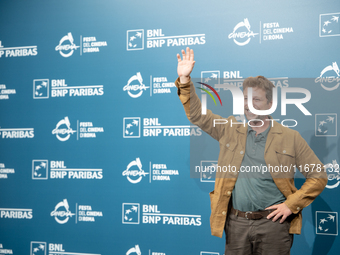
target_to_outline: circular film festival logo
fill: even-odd
[[[55,218],[56,221],[60,224],[64,224],[68,222],[69,218],[70,217],[71,217],[76,214],[70,212],[69,209],[69,205],[66,198],[63,201],[58,203],[55,207],[54,211],[51,212],[51,216]],[[63,209],[65,210],[62,210]]]
[[[64,57],[69,57],[74,53],[74,49],[75,50],[81,46],[77,46],[74,44],[74,40],[72,34],[69,32],[66,36],[62,37],[62,38],[59,43],[60,44],[56,46],[55,50],[58,51],[59,51],[60,55]],[[71,43],[69,44],[65,43],[67,42]]]
[[[135,246],[135,247],[130,248],[126,253],[126,255],[135,254],[140,255],[142,254],[140,248],[138,244],[136,245]]]
[[[340,84],[340,71],[338,66],[336,62],[333,62],[332,65],[326,66],[321,72],[319,77],[315,79],[315,82],[320,84],[322,88],[328,91],[332,91],[338,88]],[[327,83],[327,87],[326,85]]]
[[[52,132],[52,134],[55,134],[58,140],[63,141],[67,141],[73,133],[78,132],[74,130],[69,126],[71,125],[69,120],[67,116],[66,117],[58,122],[55,129]],[[63,125],[67,127],[66,128],[62,128]]]
[[[124,86],[123,91],[127,91],[130,97],[135,98],[137,98],[141,96],[144,90],[145,90],[150,87],[144,85],[143,83],[143,79],[140,72],[137,72],[137,74],[132,76],[128,81],[127,85]],[[137,80],[138,84],[130,84]]]
[[[139,183],[142,179],[142,177],[150,173],[143,172],[145,171],[142,168],[142,164],[140,160],[140,158],[136,158],[136,160],[134,160],[128,164],[127,169],[123,171],[122,175],[127,177],[128,181],[134,184]],[[137,166],[138,170],[136,169],[130,169],[135,166]]]
[[[339,186],[340,182],[339,163],[338,165],[336,160],[332,160],[332,163],[329,163],[325,165],[326,170],[327,168],[328,176],[328,182],[326,186],[326,188],[331,189],[333,189]]]
[[[250,28],[251,27],[249,22],[247,18],[245,18],[244,21],[240,22],[234,27],[233,32],[229,34],[228,38],[230,39],[232,38],[235,43],[240,46],[243,46],[249,43],[251,39],[252,38],[256,36],[254,35],[258,35],[258,33],[254,33]]]

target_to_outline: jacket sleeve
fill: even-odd
[[[198,126],[204,131],[215,139],[219,141],[223,134],[225,129],[226,124],[219,124],[214,126],[214,119],[222,119],[227,120],[218,115],[214,114],[208,109],[206,115],[202,115],[201,110],[201,102],[196,93],[195,88],[191,80],[187,83],[183,84],[180,83],[179,78],[176,79],[175,84],[178,89],[178,96],[184,107],[185,112],[187,117],[191,123]]]
[[[322,192],[326,185],[328,180],[326,170],[321,162],[307,143],[301,136],[298,132],[296,132],[294,141],[296,150],[296,166],[301,173],[307,178],[304,183],[299,190],[289,196],[285,202],[285,203],[294,214],[298,213],[302,209],[312,203],[317,196]]]

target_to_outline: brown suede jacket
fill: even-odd
[[[310,204],[322,191],[327,183],[327,174],[324,170],[324,166],[307,143],[297,131],[285,127],[274,121],[267,138],[264,158],[267,166],[284,166],[290,171],[270,171],[271,175],[279,190],[283,193],[286,198],[285,203],[292,212],[293,216],[289,231],[292,234],[301,234],[302,222],[302,209]],[[178,77],[175,83],[178,89],[178,94],[190,122],[199,127],[219,142],[220,148],[220,152],[218,160],[218,166],[235,166],[237,170],[240,169],[245,150],[247,134],[247,125],[236,125],[230,126],[231,122],[236,123],[237,121],[234,116],[227,117],[228,124],[222,125],[213,125],[214,119],[223,119],[221,116],[213,114],[209,109],[206,115],[201,115],[201,103],[195,91],[195,89],[191,81],[185,84],[181,84]],[[210,192],[211,208],[211,212],[210,223],[212,235],[222,237],[226,219],[231,207],[231,195],[237,179],[238,173],[230,171],[221,171],[216,173],[215,187],[214,191]],[[298,169],[306,178],[305,182],[299,190],[295,187],[294,182],[295,166],[299,166]]]

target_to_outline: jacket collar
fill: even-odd
[[[268,132],[273,133],[281,133],[283,132],[282,127],[282,125],[274,120],[274,121],[269,124],[272,125],[270,131]],[[272,118],[271,115],[270,117]]]

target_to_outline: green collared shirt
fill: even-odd
[[[233,207],[238,210],[243,211],[255,211],[262,210],[272,205],[281,203],[285,201],[285,197],[277,187],[268,171],[262,171],[263,167],[267,166],[264,158],[264,154],[267,136],[270,129],[271,121],[269,127],[264,132],[260,133],[256,136],[256,131],[249,126],[248,127],[245,153],[237,180],[232,195]]]

